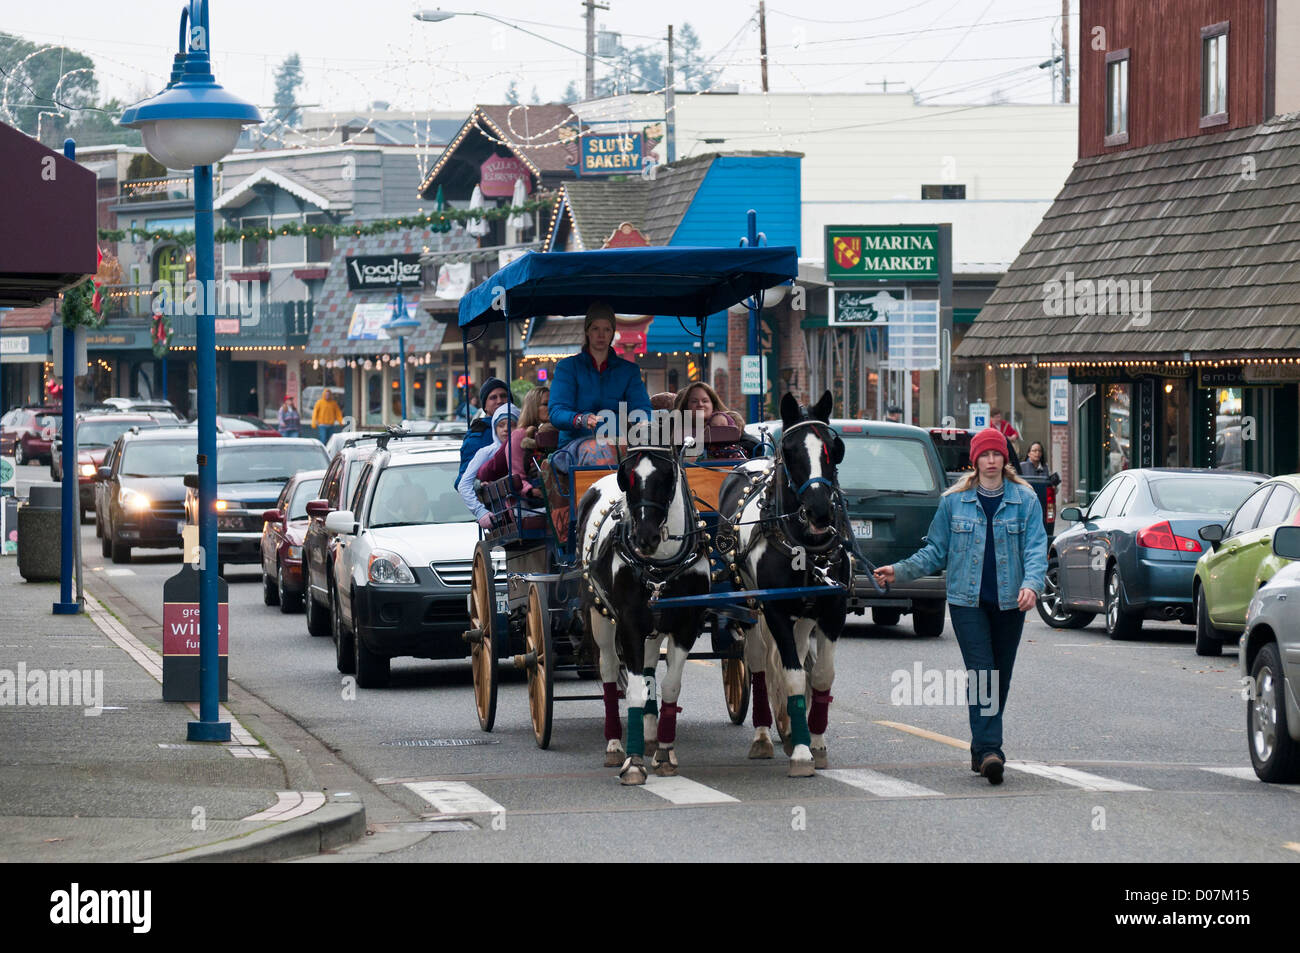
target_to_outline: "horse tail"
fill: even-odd
[[[773,635],[768,628],[765,620],[760,615],[759,628],[762,635],[766,657],[766,681],[770,705],[774,713],[785,713],[788,694],[788,688],[785,669]]]

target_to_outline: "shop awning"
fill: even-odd
[[[33,307],[97,272],[96,174],[51,150],[18,130],[0,123],[0,257],[0,306]]]
[[[960,357],[1012,362],[1063,363],[1099,360],[1226,360],[1300,350],[1300,115],[1293,114],[1255,126],[1082,159],[1075,165],[1059,196],[977,317],[955,353]]]

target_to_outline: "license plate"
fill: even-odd
[[[871,520],[853,520],[851,521],[854,534],[856,537],[869,539],[873,537],[873,524]]]

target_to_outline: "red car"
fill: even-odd
[[[104,465],[108,451],[116,440],[130,428],[151,429],[169,425],[170,421],[162,422],[148,414],[114,414],[79,415],[76,426],[78,465],[78,482],[81,518],[84,522],[86,514],[95,508],[94,489],[98,468]],[[51,453],[50,470],[52,481],[61,482],[63,477],[62,434],[55,436]]]
[[[0,454],[13,456],[18,465],[36,461],[49,465],[51,458],[51,443],[58,424],[59,408],[55,406],[30,406],[13,410],[0,418]]]
[[[307,503],[318,498],[326,470],[300,471],[284,486],[275,509],[263,513],[264,525],[261,543],[262,578],[265,604],[271,606],[278,604],[282,613],[294,612],[302,608],[304,591],[303,542],[310,520],[307,511]]]
[[[280,437],[281,435],[277,430],[268,428],[262,420],[249,416],[218,415],[216,419],[218,433],[239,438],[270,437]]]

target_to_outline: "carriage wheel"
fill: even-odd
[[[552,637],[546,595],[538,584],[534,583],[530,585],[526,630],[526,652],[535,657],[535,662],[528,668],[528,685],[531,719],[538,748],[548,749],[552,729],[554,659]]]
[[[472,571],[470,617],[471,625],[482,633],[482,640],[472,645],[471,659],[476,707],[481,729],[486,732],[492,731],[497,707],[498,677],[493,636],[496,604],[494,581],[486,548],[479,547],[475,553]]]
[[[744,660],[740,658],[722,660],[722,671],[724,695],[729,716],[733,724],[740,725],[744,723],[750,705],[750,679]]]

